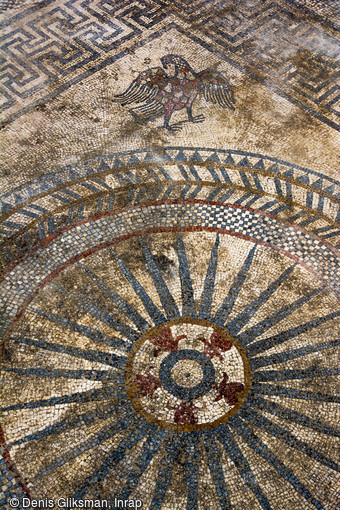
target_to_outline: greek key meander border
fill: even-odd
[[[56,90],[26,106],[22,109],[12,114],[8,119],[3,122],[2,126],[7,125],[17,118],[41,104],[45,101],[53,98],[65,90],[110,64],[122,58],[137,48],[141,47],[172,29],[176,30],[201,46],[227,62],[260,83],[265,82],[268,88],[297,106],[308,112],[308,113],[336,130],[340,130],[340,126],[325,115],[318,112],[309,105],[307,99],[300,94],[298,99],[292,96],[290,89],[286,86],[290,93],[286,92],[280,87],[263,79],[263,71],[248,69],[248,64],[242,57],[235,55],[229,50],[219,43],[214,41],[209,31],[206,34],[203,29],[197,34],[189,34],[179,23],[191,24],[179,12],[170,15],[177,20],[168,22],[167,25],[149,34],[143,41],[138,41],[131,46],[123,49],[118,47],[119,54],[110,56],[79,75],[74,77],[66,83],[59,86]],[[135,34],[128,34],[121,39],[124,44],[126,40],[138,37],[143,26],[138,27],[134,26]],[[4,26],[15,19],[24,17],[26,12],[39,9],[40,3],[34,8],[29,9],[5,23]],[[49,0],[49,3],[53,3],[53,0]],[[205,39],[209,40],[208,44]],[[331,29],[335,29],[332,25]]]

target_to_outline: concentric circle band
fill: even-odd
[[[171,393],[182,400],[189,401],[200,397],[209,392],[215,383],[215,370],[212,362],[205,354],[194,350],[184,349],[183,350],[171,352],[162,362],[159,373],[159,377],[164,387]],[[201,366],[203,373],[203,377],[201,382],[195,386],[191,388],[178,385],[173,379],[171,371],[175,364],[181,360],[191,360],[197,362]]]

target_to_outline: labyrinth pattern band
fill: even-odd
[[[337,510],[339,385],[339,253],[340,187],[337,155],[339,142],[337,66],[339,2],[324,0],[131,0],[0,0],[2,15],[2,134],[3,158],[1,236],[1,363],[0,508],[141,508],[151,510]]]

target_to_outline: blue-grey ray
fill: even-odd
[[[334,237],[339,236],[339,233],[340,235],[338,228],[337,230],[327,234],[328,235],[323,235],[319,237],[322,237],[324,239],[328,239]]]
[[[57,352],[84,359],[88,361],[94,361],[103,364],[108,365],[121,370],[125,367],[126,357],[124,356],[117,356],[116,354],[92,350],[84,350],[80,348],[66,345],[53,343],[39,340],[39,341],[28,338],[16,338],[12,337],[11,339],[16,342],[55,352]]]
[[[57,314],[48,314],[42,311],[32,307],[30,307],[29,310],[46,319],[61,326],[66,329],[79,333],[84,336],[96,342],[102,342],[111,347],[120,348],[126,346],[126,341],[115,337],[108,336],[96,329],[70,320]]]
[[[180,233],[178,233],[178,245],[177,243],[178,250],[179,274],[181,285],[182,307],[182,316],[196,317],[197,315],[195,303],[194,294],[190,273],[189,266],[182,237]]]
[[[135,466],[130,472],[128,476],[125,484],[120,494],[116,499],[127,500],[133,491],[137,486],[141,477],[148,467],[154,456],[158,451],[165,438],[169,435],[168,431],[160,429],[151,430],[149,435],[143,445],[141,453],[136,461]]]
[[[63,293],[68,295],[79,307],[114,330],[119,332],[132,342],[133,342],[139,338],[139,332],[122,322],[116,320],[107,312],[103,309],[92,303],[87,300],[83,294],[79,295],[61,288],[60,288]]]
[[[202,293],[200,309],[199,314],[199,318],[210,320],[212,301],[213,295],[216,275],[218,259],[218,249],[220,240],[218,232],[217,234],[215,243],[211,251],[210,259],[205,279],[203,292]]]
[[[132,426],[132,431],[128,436],[124,438],[116,448],[112,449],[100,467],[90,475],[80,488],[73,496],[76,499],[82,499],[89,491],[92,488],[98,483],[103,481],[109,472],[113,468],[126,457],[128,450],[130,450],[149,433],[150,427],[143,419],[136,426]]]
[[[251,357],[266,351],[283,343],[299,335],[307,332],[314,329],[320,325],[332,320],[340,315],[340,311],[336,311],[338,312],[333,312],[325,316],[317,318],[279,333],[279,334],[254,342],[247,346],[247,352],[249,357]]]
[[[192,432],[184,434],[185,447],[186,451],[185,466],[185,470],[188,496],[187,497],[187,510],[196,510],[198,506],[198,477],[199,467],[198,463],[200,458],[198,446],[199,437],[197,433]]]
[[[227,168],[221,167],[220,166],[220,170],[225,182],[230,185],[232,185],[232,182],[230,178],[226,169]]]
[[[177,306],[175,301],[166,284],[156,263],[149,249],[143,239],[140,236],[139,242],[142,247],[147,266],[151,274],[155,286],[164,310],[168,319],[173,319],[179,317],[180,313]]]
[[[52,462],[44,467],[36,474],[35,479],[37,480],[46,476],[47,475],[52,473],[59,468],[69,462],[70,462],[83,453],[94,448],[115,435],[125,430],[131,426],[134,425],[137,419],[129,410],[126,414],[120,417],[115,421],[105,426],[88,438],[88,439],[73,447],[58,457],[54,458]]]
[[[221,306],[218,310],[214,318],[215,323],[220,326],[224,326],[225,323],[235,303],[244,282],[248,275],[248,272],[254,256],[256,248],[256,244],[250,251],[243,264],[236,278],[232,284],[228,293]]]
[[[151,166],[145,168],[146,172],[152,177],[155,182],[161,182],[161,180],[157,173],[155,172]]]
[[[144,329],[150,327],[150,324],[128,303],[116,292],[112,289],[107,286],[101,279],[86,267],[78,261],[78,264],[81,268],[96,284],[100,289],[104,295],[113,301],[124,313],[139,329]]]
[[[109,250],[118,263],[122,272],[132,287],[134,291],[142,302],[146,311],[150,317],[156,325],[166,322],[166,318],[160,311],[153,302],[143,287],[128,268],[119,256],[115,252],[110,246]]]
[[[244,192],[241,197],[234,202],[235,204],[239,205],[243,203],[249,198],[253,196],[253,193],[251,192]]]
[[[252,378],[252,382],[284,381],[289,380],[321,377],[334,376],[340,374],[340,369],[334,368],[308,368],[304,369],[298,369],[274,370],[258,371],[253,374]]]
[[[224,447],[228,455],[235,465],[245,483],[255,496],[259,504],[263,510],[273,510],[266,496],[262,491],[258,482],[248,462],[235,441],[229,428],[226,425],[216,430],[215,435],[218,440]]]
[[[282,307],[255,325],[244,332],[238,335],[238,338],[242,344],[245,346],[257,337],[261,335],[266,331],[299,309],[308,302],[314,297],[326,288],[323,286],[307,293],[290,304]]]
[[[218,195],[225,189],[223,188],[216,188],[214,189],[213,189],[206,199],[207,201],[211,201],[215,200]]]
[[[266,290],[265,290],[245,308],[245,310],[236,316],[228,325],[228,329],[232,335],[236,335],[249,321],[258,310],[262,306],[266,303],[282,284],[291,274],[295,266],[295,264],[286,269],[277,279],[270,284]]]
[[[226,485],[220,456],[213,434],[210,431],[203,436],[203,440],[207,456],[209,468],[214,485],[219,499],[220,505],[222,510],[231,510],[231,505]]]
[[[252,198],[245,203],[244,205],[248,207],[250,207],[257,201],[262,198],[262,195],[257,195],[253,193],[251,195]]]
[[[241,420],[238,416],[234,416],[232,422],[232,427],[245,441],[247,445],[259,455],[274,469],[279,473],[279,475],[292,485],[297,492],[302,495],[305,499],[319,510],[324,510],[322,504],[317,500],[313,496],[310,492],[286,465],[264,444],[258,436],[256,436],[243,420]]]
[[[269,209],[275,205],[277,205],[279,202],[276,200],[272,200],[265,203],[265,204],[260,207],[259,208],[260,211],[265,211]]]
[[[273,414],[281,419],[291,421],[307,428],[313,429],[320,433],[337,437],[340,437],[340,432],[332,427],[317,420],[310,418],[309,417],[270,400],[264,399],[258,395],[252,397],[252,399],[247,401],[249,406],[255,409],[261,410],[267,413]]]
[[[313,448],[312,448],[305,442],[298,439],[295,435],[263,416],[259,414],[254,410],[250,411],[246,409],[241,408],[239,415],[253,426],[254,425],[272,435],[292,448],[296,449],[298,452],[302,452],[311,458],[315,459],[320,463],[338,472],[340,470],[337,464]],[[237,422],[235,424],[237,428]]]
[[[106,400],[118,397],[120,401],[126,401],[126,394],[120,390],[113,386],[106,386],[103,388],[93,389],[83,392],[77,392],[47,399],[40,399],[36,401],[25,402],[20,404],[14,404],[2,409],[2,411],[14,411],[20,409],[34,409],[44,407],[51,407],[56,405],[76,403],[83,403]]]
[[[251,370],[254,371],[266,366],[275,365],[291,360],[306,356],[315,352],[321,352],[326,349],[329,349],[336,346],[340,344],[340,339],[337,339],[324,342],[313,345],[308,345],[294,350],[276,353],[269,356],[258,357],[250,359]]]
[[[292,387],[276,386],[269,384],[257,383],[252,384],[252,391],[258,394],[278,396],[282,396],[295,399],[300,399],[310,401],[316,401],[334,403],[340,403],[340,397],[335,395],[330,395],[319,392],[315,392],[306,390],[300,390]]]
[[[117,415],[125,413],[128,408],[129,410],[129,405],[127,401],[116,401],[118,402],[112,403],[108,406],[99,406],[95,409],[93,409],[81,414],[77,414],[72,417],[68,417],[61,420],[34,433],[29,434],[11,443],[10,446],[18,445],[35,440],[42,439],[51,435],[56,435],[78,427],[87,426],[98,420],[112,419],[112,415]]]
[[[122,372],[115,372],[108,370],[87,370],[53,369],[31,368],[19,368],[13,367],[11,368],[1,368],[5,372],[13,372],[21,375],[25,375],[49,378],[58,378],[81,379],[85,379],[112,383],[115,382],[124,383],[124,377]]]
[[[176,457],[181,444],[182,438],[182,434],[173,434],[166,442],[165,453],[159,464],[159,468],[155,490],[153,498],[151,502],[149,510],[160,510],[165,496],[166,491],[171,480],[172,475],[172,471]]]

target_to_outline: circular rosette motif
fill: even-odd
[[[102,245],[109,223],[103,223],[100,235],[93,234],[94,249],[88,249],[88,231],[79,229],[74,238],[68,233],[63,244],[46,254],[48,248],[23,264],[23,272],[32,264],[34,272],[22,273],[22,288],[28,287],[28,296],[9,326],[4,345],[3,370],[3,427],[6,440],[6,458],[22,488],[37,498],[58,498],[61,494],[78,499],[110,499],[114,493],[121,500],[142,499],[146,509],[185,508],[193,493],[196,503],[192,508],[240,508],[238,485],[242,488],[244,508],[273,510],[280,507],[285,493],[289,495],[287,509],[295,504],[307,509],[304,501],[316,494],[314,507],[319,508],[323,497],[317,480],[306,480],[306,473],[315,470],[327,484],[339,469],[334,454],[338,432],[334,426],[336,396],[332,395],[338,360],[334,350],[339,343],[336,330],[337,302],[334,292],[305,268],[282,253],[247,239],[209,231],[154,232],[125,237]],[[84,233],[86,239],[82,251],[71,259],[70,244]],[[32,293],[27,275],[40,272],[41,283]],[[260,472],[269,470],[274,493],[269,491]],[[39,255],[39,267],[34,266]]]
[[[121,499],[141,498],[146,508],[185,508],[194,489],[195,508],[240,508],[236,483],[240,485],[245,508],[273,510],[280,507],[284,494],[289,493],[288,508],[306,499],[318,493],[317,506],[322,498],[318,482],[306,478],[307,470],[315,470],[328,482],[339,468],[334,455],[338,432],[333,426],[336,398],[332,394],[337,367],[337,301],[334,292],[312,274],[283,253],[242,238],[209,231],[171,231],[131,236],[84,251],[66,263],[58,263],[37,289],[31,293],[9,326],[4,346],[3,375],[4,395],[3,426],[7,444],[6,454],[22,487],[36,497],[58,498],[62,492],[77,499],[110,499],[114,493]],[[269,470],[275,493],[269,491],[260,473]],[[40,267],[54,263],[52,250],[47,258],[40,257]],[[66,256],[68,237],[57,254],[60,259]],[[100,243],[108,227],[104,223],[102,232],[95,240]],[[28,285],[23,274],[23,286]]]
[[[238,341],[232,337],[228,332],[207,321],[188,318],[183,318],[159,326],[146,333],[132,348],[127,364],[125,379],[128,394],[136,410],[150,422],[165,428],[175,430],[201,430],[211,428],[225,421],[236,412],[242,404],[250,388],[251,380],[249,363],[245,352]]]
[[[14,493],[35,498],[122,499],[128,509],[130,499],[142,499],[144,509],[167,510],[174,508],[256,510],[337,508],[332,490],[339,467],[335,453],[340,431],[336,430],[336,378],[338,371],[338,259],[332,222],[337,214],[330,182],[311,172],[280,161],[244,153],[195,149],[171,149],[153,158],[139,152],[103,160],[103,165],[71,173],[67,167],[49,182],[50,192],[37,181],[5,200],[14,204],[13,221],[29,221],[5,253],[9,267],[2,284],[6,305],[2,366],[3,407],[1,439],[8,479]],[[43,211],[64,192],[69,198],[48,214]],[[80,174],[83,185],[68,190],[68,181]],[[44,215],[41,220],[26,214],[30,207]],[[29,197],[20,216],[18,200]],[[84,203],[78,196],[84,190]]]

